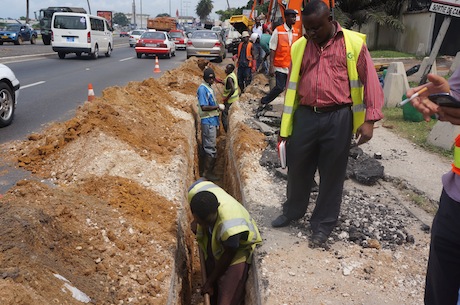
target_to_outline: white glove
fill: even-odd
[[[219,109],[222,111],[226,110],[225,109],[225,105],[223,104],[218,104]]]

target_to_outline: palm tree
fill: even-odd
[[[370,21],[374,21],[379,25],[385,25],[397,30],[401,31],[405,28],[399,18],[405,1],[397,0],[340,0],[336,8],[336,19],[346,28],[350,28],[357,25],[360,31],[362,26]]]
[[[196,8],[196,13],[200,18],[200,20],[205,21],[211,12],[213,8],[213,1],[211,0],[200,0]]]

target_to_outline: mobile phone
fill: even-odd
[[[448,93],[439,93],[435,94],[432,94],[427,97],[433,102],[439,105],[439,106],[446,107],[460,108],[460,101],[459,101],[453,97]]]

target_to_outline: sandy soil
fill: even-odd
[[[191,58],[176,70],[167,72],[158,80],[150,79],[123,87],[106,88],[101,96],[81,107],[74,118],[64,123],[53,125],[41,134],[30,135],[28,141],[8,143],[0,147],[9,162],[29,171],[39,179],[23,180],[0,198],[0,288],[0,304],[197,304],[201,302],[196,293],[200,283],[196,251],[188,226],[189,217],[185,197],[187,187],[197,176],[196,135],[199,131],[196,122],[196,90],[201,81],[201,70],[208,62]],[[345,240],[332,242],[328,250],[308,248],[308,217],[286,228],[272,229],[269,222],[278,215],[285,192],[285,182],[258,163],[266,144],[263,133],[253,129],[249,122],[268,81],[264,76],[259,75],[231,111],[230,134],[220,133],[218,170],[222,176],[222,184],[247,206],[259,224],[265,242],[257,251],[258,280],[262,304],[422,304],[429,235],[419,228],[423,224],[403,207],[412,205],[391,181],[383,181],[375,187],[366,187],[347,180],[346,189],[351,198],[363,197],[369,202],[377,201],[388,207],[389,213],[404,215],[406,228],[415,237],[415,242],[387,248],[378,245],[366,248]],[[211,64],[219,77],[224,78],[222,65]],[[238,175],[226,176],[227,168],[238,169]],[[179,270],[191,270],[186,276]]]

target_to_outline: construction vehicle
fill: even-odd
[[[295,10],[299,12],[297,21],[294,25],[295,30],[299,33],[302,33],[302,23],[300,22],[301,18],[300,14],[303,8],[304,0],[291,0],[287,3],[283,0],[270,0],[266,20],[267,25],[272,25],[281,17],[284,23],[285,18],[283,13],[287,9],[291,9]],[[335,6],[335,0],[323,0],[328,6],[332,11]],[[251,15],[255,8],[256,0],[252,8]],[[305,2],[310,2],[309,0]],[[272,30],[274,29],[272,26]]]
[[[51,45],[51,22],[54,12],[70,12],[83,13],[87,13],[84,8],[76,7],[49,7],[44,9],[40,9],[37,17],[37,12],[35,12],[35,17],[39,22],[40,27],[40,31],[44,45]]]
[[[147,28],[150,29],[154,29],[156,30],[169,32],[171,30],[176,30],[176,19],[172,17],[168,17],[164,16],[166,17],[156,17],[152,19],[147,19]]]

